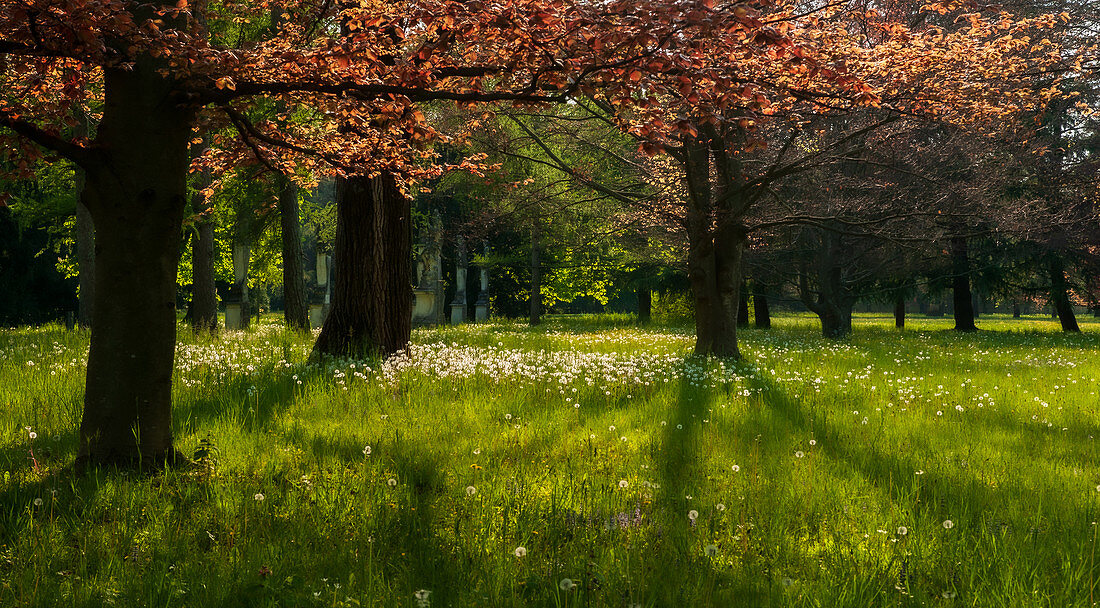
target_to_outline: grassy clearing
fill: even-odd
[[[1100,596],[1095,550],[1100,512],[1100,461],[1097,457],[1100,325],[1085,318],[1085,334],[1065,337],[1046,319],[983,318],[977,335],[954,335],[947,320],[909,319],[910,329],[896,333],[885,318],[861,317],[850,342],[824,342],[812,318],[778,318],[776,330],[744,332],[744,364],[684,359],[693,340],[688,328],[634,328],[627,318],[553,319],[538,331],[507,323],[416,331],[410,357],[315,367],[304,363],[310,341],[267,324],[251,332],[196,340],[183,331],[176,364],[177,443],[212,463],[208,473],[167,472],[153,477],[103,473],[76,478],[63,469],[74,457],[87,336],[51,327],[0,332],[0,606],[522,606],[1091,606]]]

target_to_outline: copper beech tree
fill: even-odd
[[[583,107],[638,138],[643,152],[669,158],[651,191],[640,194],[603,186],[599,179],[564,163],[538,133],[526,133],[543,147],[546,162],[605,195],[616,198],[657,225],[676,228],[686,239],[686,265],[695,306],[696,354],[739,357],[736,332],[740,294],[742,254],[751,233],[780,225],[821,221],[810,212],[777,204],[776,185],[791,175],[824,166],[861,143],[868,133],[902,115],[966,125],[995,124],[1061,94],[1056,86],[1036,87],[1036,77],[1064,64],[1058,46],[1039,36],[1062,17],[1013,18],[1005,14],[981,15],[954,1],[924,6],[907,2],[886,3],[871,11],[862,3],[838,2],[810,10],[797,3],[772,5],[761,11],[743,9],[775,43],[735,55],[716,52],[686,71],[640,71],[640,89],[649,92],[651,103],[628,102],[596,89]],[[872,120],[854,121],[852,130],[826,136],[821,120],[858,111],[874,115]],[[827,335],[844,335],[844,310],[821,309]],[[732,34],[713,48],[732,48],[739,33]]]
[[[282,2],[282,10],[292,16],[272,39],[236,48],[211,42],[205,29],[215,22],[231,22],[243,27],[271,4],[193,0],[14,0],[0,5],[0,127],[7,166],[26,171],[32,158],[58,154],[81,166],[86,176],[85,201],[96,228],[95,297],[78,463],[151,464],[177,459],[172,433],[171,394],[175,339],[175,278],[186,200],[189,153],[197,115],[204,109],[222,114],[257,142],[328,162],[346,176],[374,180],[361,186],[384,196],[398,186],[386,173],[413,161],[389,156],[391,138],[372,138],[370,133],[397,130],[412,140],[431,135],[413,104],[426,101],[547,103],[563,100],[583,88],[601,90],[617,101],[650,100],[638,89],[645,73],[686,73],[713,53],[708,40],[728,41],[720,50],[731,58],[777,43],[782,36],[766,30],[740,6],[669,0],[576,4],[543,0],[371,2]],[[247,109],[254,100],[285,98],[333,113],[330,128],[318,128],[309,142],[286,141],[249,123]],[[88,107],[93,108],[88,138],[73,135]],[[400,253],[384,243],[368,244],[380,256]],[[385,241],[395,237],[388,224],[373,235]],[[730,79],[718,79],[699,86],[721,86]]]

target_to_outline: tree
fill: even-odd
[[[0,56],[10,68],[0,91],[0,127],[19,138],[20,154],[34,158],[43,147],[74,161],[86,171],[86,203],[97,228],[96,291],[78,463],[149,464],[177,459],[171,431],[171,384],[176,323],[174,314],[176,257],[181,245],[192,127],[200,108],[213,106],[230,118],[261,156],[265,146],[325,160],[345,172],[360,174],[365,161],[403,162],[387,157],[386,142],[356,117],[367,116],[423,140],[429,135],[412,103],[435,100],[466,102],[516,100],[539,102],[561,100],[596,79],[606,89],[634,90],[633,65],[653,65],[652,53],[685,32],[735,26],[751,31],[719,13],[692,11],[672,1],[597,7],[528,1],[496,4],[427,1],[407,6],[399,15],[385,6],[288,3],[283,9],[293,13],[279,36],[244,50],[220,46],[205,33],[223,22],[248,24],[247,6],[155,0],[143,3],[112,0],[32,0],[0,6]],[[302,94],[322,108],[343,105],[347,137],[324,129],[314,142],[276,137],[248,122],[238,107],[253,98]],[[82,109],[87,82],[102,82],[103,110],[91,140],[65,138],[60,128]],[[345,23],[346,36],[326,37],[333,18]]]

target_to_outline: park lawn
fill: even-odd
[[[0,606],[1090,606],[1100,599],[1096,547],[1100,505],[1100,380],[1100,322],[1082,318],[1083,334],[1062,335],[1048,318],[981,317],[978,334],[955,335],[948,319],[909,318],[903,333],[887,317],[859,316],[849,341],[825,342],[811,316],[777,317],[775,329],[742,332],[743,363],[685,358],[693,341],[688,327],[635,327],[629,317],[552,318],[539,330],[509,322],[415,331],[410,355],[389,360],[307,365],[310,338],[287,333],[270,321],[249,332],[197,338],[181,327],[175,391],[177,444],[206,466],[146,475],[104,472],[76,477],[67,467],[75,455],[87,336],[53,327],[0,331]]]

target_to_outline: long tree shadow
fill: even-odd
[[[657,494],[656,520],[662,524],[649,528],[649,541],[657,550],[650,567],[655,568],[654,579],[669,581],[682,580],[689,576],[708,581],[702,588],[703,597],[685,597],[678,585],[656,585],[649,588],[658,606],[699,605],[726,605],[734,601],[739,605],[762,605],[769,596],[766,585],[760,580],[737,576],[727,568],[719,568],[716,561],[707,556],[701,541],[705,536],[700,527],[704,525],[699,510],[704,508],[693,499],[710,481],[703,468],[706,445],[703,436],[704,425],[716,400],[716,390],[703,380],[700,373],[710,364],[709,360],[689,358],[683,364],[678,396],[663,432],[660,448],[660,482]]]
[[[780,386],[766,377],[752,375],[749,383],[760,392],[763,404],[795,432],[816,438],[817,447],[828,459],[864,481],[893,505],[908,508],[914,521],[922,521],[937,527],[941,521],[966,519],[971,528],[965,533],[975,540],[989,543],[1003,553],[1005,544],[1015,544],[1020,556],[1035,561],[1030,567],[1037,567],[1055,555],[1087,555],[1086,546],[1093,533],[1089,524],[1098,515],[1096,501],[1074,500],[1072,489],[1038,476],[1031,478],[1032,487],[1024,488],[996,483],[975,473],[965,461],[953,463],[955,469],[921,460],[901,450],[885,451],[874,441],[861,441],[851,433],[845,433],[826,416],[819,416],[803,407]],[[1045,558],[1031,551],[1041,547],[1047,554]],[[1042,544],[1036,544],[1036,534],[1045,534]],[[1040,495],[1048,500],[1036,500]]]

